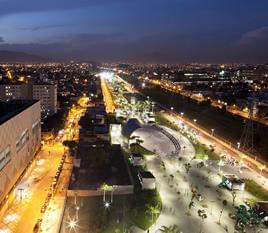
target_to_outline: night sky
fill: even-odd
[[[194,62],[227,63],[237,62],[268,63],[268,0],[262,0],[0,0],[0,50],[22,51],[54,59],[65,59],[105,61],[178,63]]]

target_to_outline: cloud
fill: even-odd
[[[241,37],[237,42],[238,45],[245,46],[254,44],[260,42],[266,42],[268,45],[268,26],[264,26],[251,31],[247,32],[241,36]]]
[[[88,7],[100,5],[104,4],[108,4],[112,3],[116,1],[123,1],[121,0],[46,0],[42,1],[34,0],[29,0],[25,1],[19,0],[0,0],[0,2],[1,6],[5,6],[0,8],[0,16],[11,14],[21,13],[26,12],[37,12],[65,10],[71,10],[75,9]]]
[[[29,27],[17,27],[16,29],[28,31],[38,31],[48,29],[58,28],[70,26],[69,24],[52,24],[50,25],[44,25]]]
[[[75,34],[63,37],[56,42],[46,43],[28,43],[22,44],[0,43],[0,50],[4,50],[26,52],[32,54],[36,54],[44,57],[48,57],[54,60],[64,61],[73,60],[91,60],[109,62],[119,61],[162,63],[177,63],[200,62],[219,63],[230,62],[239,62],[260,63],[267,62],[268,58],[265,48],[257,49],[249,47],[244,48],[233,45],[235,38],[221,40],[221,35],[210,35],[206,34],[200,37],[191,35],[189,40],[189,34],[159,34],[135,35],[115,32],[113,33],[89,33]]]
[[[0,36],[0,43],[4,43],[6,41],[3,39],[4,38]]]
[[[117,39],[124,35],[120,33],[82,33],[80,34],[76,34],[72,36],[68,37],[67,37],[66,41],[67,43],[76,44],[88,44],[98,42],[108,42],[106,41]]]

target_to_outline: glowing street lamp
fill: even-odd
[[[215,129],[212,128],[211,130],[211,134],[213,137]]]
[[[237,147],[239,151],[241,144],[240,142],[237,142]]]
[[[174,107],[169,108],[171,109],[172,112],[174,109]]]
[[[180,114],[182,118],[184,116],[184,112],[182,112]]]
[[[110,203],[109,202],[105,202],[104,205],[104,206],[107,210],[110,206]]]
[[[70,219],[69,223],[68,221],[68,226],[71,230],[75,230],[75,229],[78,225],[77,226],[77,221],[72,219]]]
[[[195,124],[197,121],[197,119],[192,120],[194,121]]]

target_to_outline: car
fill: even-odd
[[[40,212],[43,213],[45,213],[46,209],[46,207],[47,206],[43,205]]]
[[[42,219],[38,219],[33,229],[33,233],[35,233],[39,232],[42,221]]]

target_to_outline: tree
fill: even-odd
[[[181,233],[181,232],[178,227],[177,225],[172,225],[174,226],[170,226],[168,227],[166,226],[162,226],[159,230],[160,232],[165,233]]]
[[[160,210],[158,206],[147,205],[147,211],[146,212],[151,214],[152,220],[153,221],[154,221],[154,217],[160,213]]]
[[[189,173],[191,167],[192,167],[190,163],[185,163],[184,165],[187,173]]]
[[[198,211],[198,215],[202,220],[200,228],[200,233],[202,233],[203,224],[205,219],[207,218],[207,214],[206,214],[205,210],[203,210],[199,209]]]
[[[192,201],[191,200],[188,206],[189,210],[193,207],[194,207],[194,202]]]
[[[67,140],[63,141],[63,145],[69,148],[69,150],[73,153],[75,153],[77,151],[78,147],[78,145],[76,141],[72,141]]]
[[[233,205],[234,207],[236,197],[237,195],[235,191],[233,191],[231,192],[232,196]]]
[[[243,232],[246,226],[257,228],[258,227],[262,224],[263,220],[256,214],[252,208],[250,208],[248,209],[245,205],[235,206],[235,214],[236,218],[235,227]]]
[[[111,186],[105,183],[104,182],[101,186],[101,190],[103,190],[103,202],[106,202],[106,191],[113,191],[113,186]]]
[[[226,207],[228,203],[227,200],[223,200],[222,203],[223,206],[220,212],[219,220],[219,224],[221,224],[221,219],[223,212],[224,208]]]

